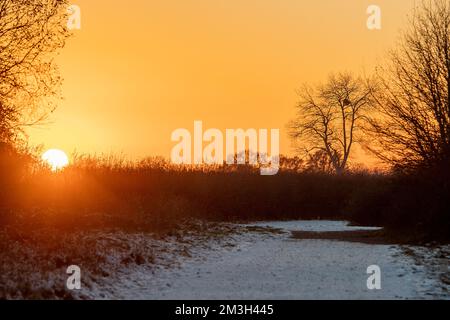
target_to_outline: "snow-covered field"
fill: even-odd
[[[121,270],[114,275],[93,283],[87,288],[82,289],[82,295],[88,298],[103,299],[284,299],[450,299],[449,285],[441,281],[444,274],[448,273],[448,264],[450,250],[448,246],[434,249],[391,245],[373,245],[351,242],[323,240],[298,240],[291,238],[291,231],[338,231],[365,230],[373,228],[348,227],[346,222],[336,221],[287,221],[283,222],[268,222],[238,226],[236,232],[217,238],[210,238],[207,243],[201,241],[190,247],[185,255],[171,255],[167,260],[161,256],[160,261],[170,261],[170,263],[156,263],[152,265],[137,265]],[[368,290],[367,285],[367,268],[371,265],[378,265],[381,269],[381,290]],[[180,245],[169,241],[166,246],[175,246]]]

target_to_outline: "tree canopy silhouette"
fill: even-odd
[[[360,133],[368,111],[371,105],[371,89],[364,80],[347,73],[341,73],[336,75],[331,75],[325,84],[312,87],[306,85],[299,91],[300,101],[297,106],[297,117],[288,124],[290,136],[298,145],[300,151],[311,159],[320,159],[321,167],[332,167],[335,172],[342,173],[347,167],[349,158],[354,144],[360,140]],[[325,165],[324,161],[330,163]]]
[[[406,167],[429,166],[450,159],[450,105],[449,101],[450,73],[450,2],[447,0],[423,1],[419,7],[414,10],[409,22],[409,27],[403,34],[398,47],[390,53],[389,62],[385,67],[379,68],[377,73],[379,89],[374,96],[378,112],[371,117],[371,131],[377,143],[370,146],[371,150],[381,158],[395,165]]]
[[[43,121],[46,117],[55,107],[54,97],[57,96],[59,87],[61,81],[57,67],[54,62],[54,53],[64,46],[65,40],[69,34],[66,23],[67,13],[67,2],[63,0],[0,0],[0,143],[12,143],[25,126],[32,125]]]

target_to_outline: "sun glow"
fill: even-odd
[[[53,172],[54,171],[60,170],[67,166],[69,164],[69,160],[66,154],[66,153],[61,150],[55,149],[50,149],[45,152],[42,156],[42,160],[48,164],[51,168]]]

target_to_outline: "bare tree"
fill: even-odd
[[[323,164],[325,155],[335,171],[341,174],[347,167],[349,158],[354,144],[359,141],[358,136],[370,105],[371,89],[362,78],[357,78],[347,73],[342,73],[335,75],[331,75],[326,83],[313,88],[305,85],[299,92],[300,101],[297,107],[298,117],[288,124],[291,137],[299,147],[299,150],[311,159],[316,159],[319,154]]]
[[[410,167],[415,167],[419,165],[429,165],[450,158],[450,105],[449,101],[450,75],[450,1],[446,0],[425,1],[414,10],[409,22],[409,27],[403,34],[398,47],[390,53],[389,61],[385,67],[380,67],[377,72],[379,89],[374,96],[378,112],[371,119],[373,137],[379,142],[369,148],[381,158],[395,165]]]
[[[59,85],[61,80],[56,66],[53,60],[55,51],[63,46],[68,33],[66,22],[67,12],[67,4],[65,0],[0,0],[0,142],[10,143],[25,126],[40,123],[54,108],[54,102],[51,98],[58,94]]]

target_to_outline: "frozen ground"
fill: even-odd
[[[109,277],[90,286],[89,290],[84,289],[82,294],[89,298],[138,299],[417,299],[450,298],[449,292],[450,286],[442,281],[442,275],[448,272],[449,247],[434,249],[385,245],[373,245],[350,242],[324,240],[296,240],[291,238],[290,231],[300,230],[307,231],[336,231],[357,230],[362,228],[347,226],[346,222],[332,221],[290,221],[286,222],[268,222],[238,227],[239,232],[205,243],[194,245],[187,254],[172,259],[170,264],[149,266],[143,265],[122,270],[113,277]],[[381,269],[381,290],[368,290],[366,283],[368,278],[367,269],[369,265],[378,265]]]

